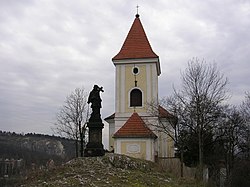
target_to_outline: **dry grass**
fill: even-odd
[[[145,187],[149,186],[164,187],[198,187],[202,186],[198,184],[193,180],[181,179],[176,179],[172,177],[166,172],[160,172],[157,168],[157,164],[143,160],[133,158],[115,154],[108,154],[103,157],[81,158],[74,159],[67,163],[62,166],[60,166],[46,170],[38,171],[34,172],[24,181],[22,186],[30,186],[28,187],[37,186],[59,187],[80,186],[94,186],[107,187],[111,186],[132,187]]]

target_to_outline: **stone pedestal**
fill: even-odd
[[[87,125],[87,126],[89,129],[89,141],[86,146],[86,148],[84,152],[84,156],[87,157],[102,156],[106,153],[105,152],[103,148],[102,139],[102,130],[104,126],[102,122],[100,121],[90,121]]]

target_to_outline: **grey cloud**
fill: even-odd
[[[53,1],[49,0],[41,1],[12,1],[0,1],[0,90],[1,94],[0,101],[0,129],[21,132],[51,133],[51,128],[55,119],[55,115],[69,93],[77,87],[84,86],[87,92],[92,89],[93,84],[99,84],[104,86],[105,91],[102,95],[103,101],[102,118],[114,113],[114,78],[115,69],[111,59],[120,49],[132,23],[136,12],[136,4],[131,1],[102,1],[94,0],[90,2],[86,1]],[[173,83],[178,86],[180,78],[180,71],[185,69],[188,60],[195,56],[205,59],[209,62],[216,62],[224,74],[230,79],[230,90],[233,96],[230,102],[239,104],[244,97],[244,92],[250,89],[247,83],[249,76],[249,42],[250,36],[248,32],[250,28],[249,17],[249,4],[242,1],[224,1],[220,2],[214,1],[187,1],[185,5],[179,1],[161,1],[153,2],[149,1],[140,5],[139,12],[141,20],[154,51],[160,56],[162,73],[159,79],[159,87],[160,97],[171,95]]]

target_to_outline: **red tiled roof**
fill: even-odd
[[[115,133],[113,137],[115,138],[122,137],[127,137],[125,138],[132,137],[138,137],[157,138],[157,137],[146,125],[140,116],[136,112],[132,114],[132,115],[120,129]]]
[[[159,113],[159,117],[161,118],[165,118],[172,117],[174,116],[166,110],[166,109],[159,105],[158,109]]]
[[[165,118],[166,119],[173,124],[173,123],[177,123],[178,122],[178,118],[174,115],[168,112],[166,109],[159,105],[158,109],[159,113],[159,118],[163,118],[161,119]]]
[[[142,25],[138,14],[137,14],[135,19],[126,38],[124,43],[120,51],[112,60],[135,59],[138,58],[158,58],[158,55],[155,54],[152,49]]]

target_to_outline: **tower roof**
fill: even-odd
[[[113,57],[112,61],[113,60],[117,60],[145,58],[158,58],[158,55],[155,54],[152,49],[142,25],[138,14],[137,14],[135,19],[125,40],[121,49],[117,55]]]
[[[142,119],[138,114],[139,113],[134,112],[131,116],[121,128],[114,134],[114,138],[124,137],[125,138],[133,137],[140,138],[155,138],[157,137],[146,125]]]

